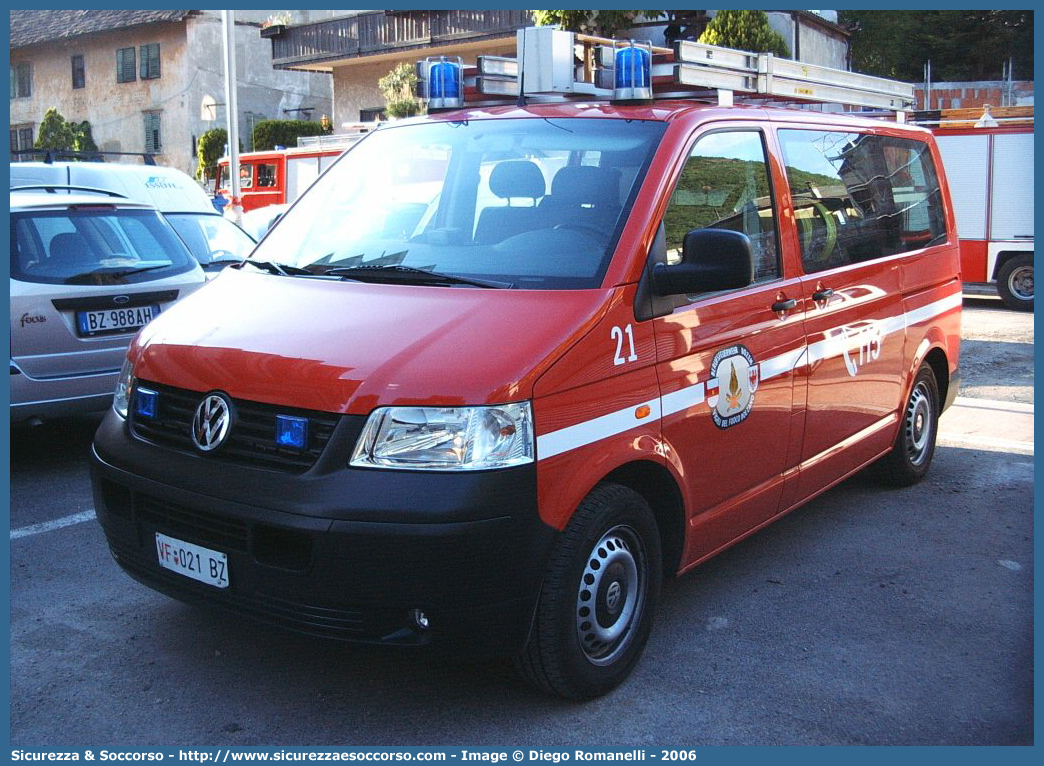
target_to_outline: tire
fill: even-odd
[[[587,700],[606,694],[625,680],[639,659],[648,638],[662,578],[660,540],[653,513],[644,498],[627,487],[606,483],[595,488],[582,502],[558,542],[548,564],[528,642],[516,659],[516,667],[526,682],[548,694],[571,700]]]
[[[903,411],[898,436],[891,452],[881,462],[881,475],[888,484],[901,487],[912,485],[920,481],[929,469],[934,453],[938,428],[938,419],[941,409],[937,382],[931,366],[924,362],[918,371],[909,398]]]
[[[997,285],[998,293],[1005,305],[1009,308],[1022,311],[1032,311],[1034,307],[1033,268],[1033,253],[1024,253],[1007,259],[999,270]]]

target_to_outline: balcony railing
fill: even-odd
[[[364,13],[354,16],[287,28],[282,34],[272,38],[274,67],[289,68],[299,65],[449,44],[453,42],[479,40],[510,35],[521,27],[532,23],[526,10],[441,10],[437,11],[381,11]]]

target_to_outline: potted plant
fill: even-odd
[[[261,24],[260,35],[264,38],[272,38],[283,34],[290,20],[290,14],[287,10],[286,11],[270,16]]]

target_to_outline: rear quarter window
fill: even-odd
[[[809,273],[916,250],[946,240],[945,215],[938,178],[928,143],[912,139],[848,132],[797,130],[779,131],[800,240],[804,270]]]

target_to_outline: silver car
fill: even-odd
[[[12,423],[35,422],[48,418],[103,410],[109,405],[131,338],[154,316],[205,282],[203,272],[180,238],[152,206],[127,200],[119,196],[78,191],[71,187],[59,194],[33,190],[10,193],[10,331],[11,335],[10,394]]]

